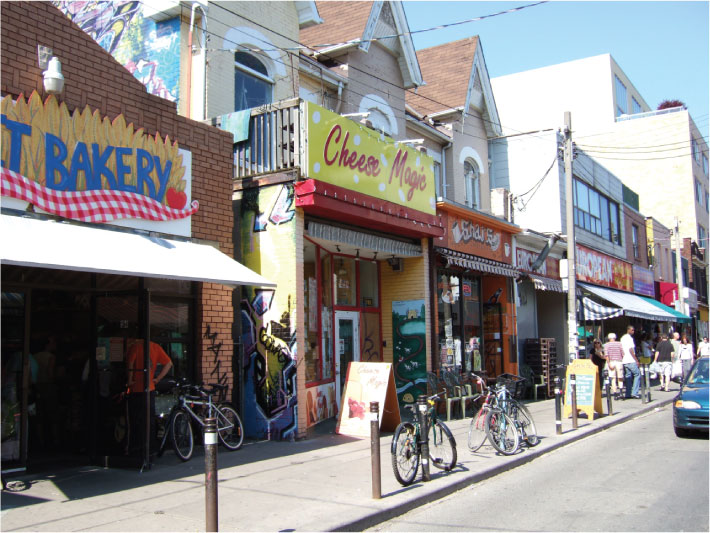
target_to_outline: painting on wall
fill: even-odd
[[[57,0],[52,3],[108,52],[146,86],[148,92],[171,101],[177,101],[179,96],[180,45],[180,18],[176,17],[162,21],[156,21],[146,15],[144,3],[139,1],[96,1]]]
[[[297,426],[296,370],[296,325],[294,319],[295,298],[293,294],[296,284],[294,208],[292,184],[245,190],[241,200],[241,222],[240,226],[243,264],[270,279],[279,280],[277,290],[245,287],[241,308],[242,337],[244,358],[240,363],[243,368],[244,414],[245,433],[249,436],[274,440],[294,438]],[[328,402],[318,397],[313,402],[328,409]],[[328,398],[326,390],[323,397]]]
[[[422,298],[421,300],[398,301],[392,302],[392,316],[394,376],[398,399],[400,403],[414,403],[418,396],[427,393],[426,354],[426,335],[425,302]]]

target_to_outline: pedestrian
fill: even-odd
[[[626,334],[622,336],[620,341],[623,348],[623,357],[622,361],[624,369],[625,399],[639,398],[640,374],[637,357],[635,351],[635,345],[633,337],[635,330],[634,326],[628,325]]]
[[[683,335],[681,340],[679,356],[681,360],[683,369],[683,381],[684,383],[692,365],[694,358],[694,353],[692,344],[689,341],[686,335]]]
[[[599,385],[600,391],[602,386],[601,376],[608,357],[604,353],[604,349],[602,343],[600,339],[595,338],[592,342],[592,347],[589,353],[589,357],[592,361],[598,368],[597,374]]]
[[[603,346],[603,350],[607,358],[607,367],[613,393],[615,398],[617,398],[623,386],[623,347],[621,343],[616,340],[616,334],[612,332],[608,334],[608,342]]]
[[[672,362],[675,355],[673,345],[668,339],[668,335],[662,335],[661,340],[657,345],[655,354],[654,361],[658,363],[660,368],[659,372],[660,376],[660,390],[669,391],[669,386],[671,379]]]
[[[146,408],[144,390],[145,392],[144,363],[144,340],[138,338],[128,349],[126,356],[128,396],[129,433],[128,444],[128,453],[133,454],[140,451],[144,445],[146,424],[145,418]],[[163,379],[168,373],[174,364],[160,345],[151,341],[149,357],[151,366],[149,377],[150,411],[150,437],[149,444],[151,456],[157,452],[157,443],[155,419],[155,384]],[[157,376],[155,376],[158,365],[162,365],[162,368]]]
[[[696,358],[702,357],[706,357],[710,356],[710,343],[708,343],[708,338],[706,335],[698,345],[698,348],[696,354]]]
[[[676,331],[672,333],[672,337],[669,339],[672,344],[674,348],[674,351],[677,357],[680,351],[680,333]]]

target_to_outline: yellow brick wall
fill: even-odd
[[[422,257],[404,259],[404,268],[402,272],[394,272],[386,262],[381,263],[381,302],[382,324],[382,339],[387,343],[383,350],[383,361],[393,363],[392,301],[399,301],[424,299],[426,312],[426,359],[427,371],[431,371],[431,318],[430,285],[428,272],[429,268],[428,256],[425,252]],[[422,239],[423,250],[426,250],[426,240]]]

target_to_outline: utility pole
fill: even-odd
[[[574,217],[573,178],[572,162],[573,158],[573,149],[571,123],[571,112],[564,112],[565,123],[564,130],[565,139],[564,148],[565,187],[566,215],[567,253],[568,274],[568,362],[577,358],[578,341],[576,311],[576,269]]]
[[[679,228],[679,221],[678,217],[674,217],[675,223],[674,231],[676,260],[676,281],[678,289],[678,295],[679,307],[678,311],[685,314],[684,298],[683,293],[682,261]]]

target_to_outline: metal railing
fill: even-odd
[[[300,99],[290,99],[252,109],[249,127],[249,139],[234,145],[235,179],[238,179],[290,169],[301,166],[303,154],[303,132],[302,109],[300,105]]]
[[[685,111],[687,109],[683,106],[676,107],[668,108],[664,109],[633,114],[623,114],[615,118],[616,122],[618,122],[650,117],[653,116]]]

